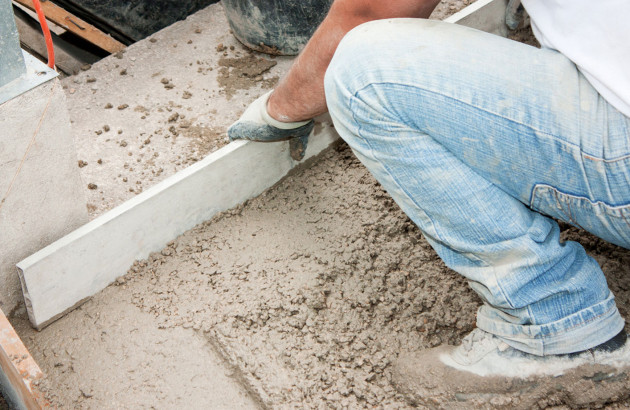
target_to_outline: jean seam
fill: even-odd
[[[352,113],[352,120],[358,125],[357,130],[357,136],[360,137],[369,148],[372,159],[380,164],[381,166],[387,173],[390,178],[396,185],[414,205],[420,209],[422,209],[419,205],[405,189],[400,184],[393,176],[391,170],[380,160],[374,154],[375,149],[370,143],[368,139],[361,135],[362,129],[362,123],[356,117],[356,110],[352,110],[352,107],[355,101],[359,99],[356,95],[362,90],[358,90],[355,94],[353,94],[350,100],[349,108]],[[440,242],[445,243],[443,238],[439,233],[431,217],[423,211],[424,215],[428,218],[431,223],[432,227]]]
[[[581,323],[567,327],[564,328],[560,331],[555,333],[556,335],[560,335],[568,333],[568,332],[580,327],[583,327],[605,316],[609,313],[614,309],[616,309],[616,305],[614,304],[610,308],[601,314],[582,321]]]
[[[613,163],[630,159],[630,155],[626,155],[612,159],[608,159],[596,157],[589,154],[583,153],[585,152],[580,151],[582,156],[584,159],[596,162]]]
[[[612,311],[616,309],[616,305],[613,303],[611,307],[604,312],[599,315],[583,320],[578,324],[565,327],[558,331],[554,331],[554,333],[548,336],[544,336],[540,335],[532,337],[534,340],[543,340],[549,337],[554,337],[563,335],[578,328],[585,326],[600,319],[608,314]],[[527,340],[528,339],[533,339],[528,335],[524,335],[510,335],[510,338]],[[512,324],[510,323],[504,323],[507,325],[517,327],[523,327],[523,325]],[[548,324],[544,324],[542,325],[537,325],[541,327],[541,328],[550,326]],[[530,312],[529,307],[528,308],[528,312]],[[588,309],[592,309],[592,305],[591,307]],[[580,312],[576,312],[574,315]]]
[[[516,309],[515,305],[512,300],[508,297],[506,292],[502,286],[498,276],[496,270],[492,265],[488,265],[489,273],[493,276],[496,287],[502,298],[510,309]],[[505,311],[505,308],[496,307],[492,305],[488,305],[498,310]],[[529,310],[528,309],[528,313],[531,313]]]
[[[515,305],[512,300],[508,297],[504,289],[501,285],[500,281],[497,276],[495,271],[494,269],[492,270],[494,277],[495,275],[495,280],[497,284],[497,287],[500,291],[503,297],[503,298],[510,307],[511,309],[515,309]],[[530,311],[528,305],[528,315],[529,313],[531,318],[532,316]]]
[[[532,191],[532,195],[530,201],[530,207],[535,209],[534,202],[535,204],[536,192],[540,189],[547,189],[551,190],[555,193],[557,199],[557,194],[561,194],[572,199],[577,200],[584,200],[589,202],[593,207],[598,206],[603,206],[608,208],[612,211],[618,211],[620,215],[611,214],[607,212],[608,215],[613,216],[618,216],[627,219],[623,212],[627,209],[630,210],[630,203],[621,205],[612,205],[606,202],[598,200],[599,201],[592,201],[587,196],[577,195],[565,192],[553,186],[548,184],[544,184],[540,183],[535,185]],[[558,203],[559,201],[556,199]]]

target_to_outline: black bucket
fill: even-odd
[[[146,37],[172,24],[209,5],[219,0],[54,0],[56,4],[85,21],[94,25],[126,44],[130,44]],[[72,21],[68,20],[64,23],[69,25]]]
[[[295,55],[299,53],[327,14],[333,0],[222,0],[229,23],[236,38],[249,48],[269,54],[282,55]]]

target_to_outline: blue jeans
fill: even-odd
[[[571,223],[621,247],[630,248],[630,120],[612,107],[596,92],[571,61],[556,51],[536,48],[468,28],[428,20],[400,19],[369,22],[351,31],[342,41],[325,76],[326,101],[338,133],[411,219],[449,267],[465,276],[484,302],[477,314],[477,326],[520,350],[539,355],[559,354],[585,350],[609,340],[625,327],[599,265],[577,242],[560,242],[558,225],[550,216]]]

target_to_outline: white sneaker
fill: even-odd
[[[478,329],[466,336],[459,347],[443,346],[415,353],[401,354],[393,369],[393,384],[412,404],[428,406],[434,408],[521,408],[544,407],[563,404],[572,407],[592,407],[630,398],[630,384],[628,374],[630,367],[630,343],[623,344],[625,333],[620,336],[621,344],[612,344],[617,350],[609,351],[610,344],[578,354],[555,356],[538,356],[518,351],[491,334]]]

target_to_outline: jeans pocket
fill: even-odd
[[[583,229],[609,242],[625,248],[630,249],[630,203],[618,206],[612,206],[600,201],[592,201],[588,198],[569,194],[549,185],[540,184],[535,186],[530,205],[533,210],[566,222]]]

